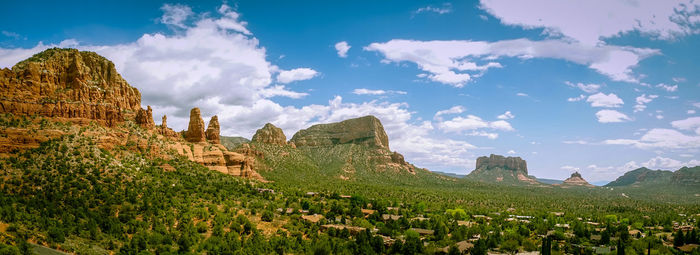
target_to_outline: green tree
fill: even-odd
[[[685,244],[685,240],[684,235],[681,229],[679,229],[676,233],[674,237],[674,246],[677,247],[683,246]]]

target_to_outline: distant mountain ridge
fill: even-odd
[[[640,168],[630,171],[619,177],[614,181],[613,181],[604,186],[607,187],[640,186],[682,185],[691,186],[700,185],[700,166],[696,166],[691,168],[687,167],[683,167],[677,171],[661,170],[652,170],[645,167]]]

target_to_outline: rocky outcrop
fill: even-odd
[[[466,178],[489,182],[523,183],[530,184],[538,184],[535,178],[528,176],[527,162],[519,157],[506,157],[499,155],[492,154],[488,157],[484,156],[477,158],[476,163],[476,169],[469,174]]]
[[[177,132],[176,132],[170,128],[167,127],[167,117],[165,114],[162,118],[162,125],[161,123],[159,130],[158,128],[158,133],[164,136],[168,137],[172,137],[174,138],[179,136]]]
[[[138,109],[136,117],[136,123],[143,127],[147,129],[152,129],[155,127],[155,123],[152,116],[152,108],[148,105],[146,110],[142,109]]]
[[[200,109],[198,108],[193,108],[190,112],[190,119],[187,131],[185,133],[185,139],[189,142],[197,143],[199,142],[203,142],[206,140],[205,131],[204,126],[205,128],[204,122],[201,116]]]
[[[492,154],[488,157],[484,156],[477,158],[476,163],[476,169],[483,168],[500,168],[507,169],[515,171],[522,172],[526,175],[528,173],[527,168],[527,162],[519,157],[506,157],[499,155]]]
[[[206,138],[209,142],[217,144],[220,144],[220,126],[218,120],[218,118],[215,114],[210,120],[207,128],[205,132]]]
[[[700,166],[696,166],[691,168],[687,167],[683,167],[680,169],[674,172],[671,178],[671,183],[675,185],[691,185],[696,186],[700,185]]]
[[[573,172],[570,177],[563,181],[562,186],[578,186],[595,187],[589,183],[584,179],[582,177],[580,173],[576,172]]]
[[[340,144],[356,144],[374,147],[389,149],[388,137],[380,121],[372,115],[363,117],[351,119],[336,123],[314,125],[307,129],[301,130],[295,134],[290,141],[294,143],[297,147],[312,146],[328,146]]]
[[[126,118],[133,118],[133,114],[140,110],[141,97],[139,91],[127,83],[117,72],[112,62],[93,52],[83,52],[73,49],[64,49],[52,48],[37,54],[28,59],[18,63],[10,69],[0,69],[0,112],[18,115],[36,115],[48,117],[67,118],[78,118],[94,120],[109,126],[113,126]]]
[[[286,137],[283,132],[283,130],[277,127],[270,123],[266,123],[263,128],[257,130],[252,139],[253,142],[263,143],[266,144],[285,145],[287,144]]]

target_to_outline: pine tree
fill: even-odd
[[[625,250],[624,243],[621,241],[623,240],[618,240],[617,247],[617,255],[624,255],[625,253],[624,248]]]
[[[683,246],[685,242],[685,239],[683,233],[681,229],[679,229],[676,234],[674,238],[674,246],[677,247]]]

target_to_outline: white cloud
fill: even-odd
[[[617,145],[624,145],[633,146],[642,149],[681,149],[700,148],[700,136],[692,136],[686,135],[676,130],[670,129],[657,128],[647,131],[640,139],[612,139],[603,141],[604,144]]]
[[[161,23],[183,29],[187,27],[185,22],[188,18],[194,14],[189,6],[177,4],[173,5],[169,4],[165,4],[160,8],[164,13],[160,20]]]
[[[23,37],[19,34],[14,32],[3,30],[1,31],[0,32],[1,34],[7,37],[8,37],[15,39],[19,39]]]
[[[695,114],[696,112],[697,111],[690,109],[692,110],[687,110],[687,114]]]
[[[335,48],[339,57],[344,58],[346,58],[347,57],[347,53],[351,47],[346,41],[342,41],[335,44]]]
[[[600,89],[601,85],[595,84],[574,83],[567,81],[566,80],[565,84],[571,87],[580,89],[581,90],[587,93],[594,93],[598,91]]]
[[[529,95],[525,93],[519,93],[521,92],[515,94],[518,96],[525,97],[529,97]]]
[[[592,108],[593,107],[607,107],[612,108],[619,107],[623,104],[624,104],[623,100],[613,93],[611,93],[607,95],[599,92],[599,93],[591,95],[590,95],[586,101],[591,103]]]
[[[404,91],[384,90],[373,90],[364,88],[360,88],[358,89],[354,89],[351,93],[358,95],[376,95],[395,94],[399,94],[404,95],[408,93]]]
[[[629,1],[607,0],[571,1],[548,0],[513,1],[502,0],[481,0],[481,8],[497,18],[504,24],[518,26],[528,29],[544,29],[544,33],[552,37],[561,37],[587,45],[603,44],[600,40],[620,36],[635,31],[639,32],[643,35],[666,40],[686,35],[698,33],[700,24],[700,6],[697,1],[689,0],[659,1]]]
[[[629,121],[631,120],[628,116],[620,112],[613,110],[609,110],[605,109],[607,110],[601,110],[596,113],[596,117],[597,117],[599,122],[602,123],[613,123]]]
[[[450,3],[444,3],[442,7],[438,7],[428,6],[420,8],[413,12],[416,14],[418,14],[426,12],[431,12],[439,14],[444,14],[452,12],[452,7]]]
[[[560,59],[587,66],[592,69],[617,81],[637,82],[639,78],[631,71],[641,60],[651,55],[658,54],[659,50],[606,45],[590,46],[558,40],[533,41],[526,39],[505,40],[493,42],[479,41],[422,41],[394,39],[383,43],[373,43],[363,48],[368,51],[376,51],[382,54],[384,58],[381,62],[390,63],[413,62],[425,73],[421,75],[430,80],[458,87],[462,87],[475,76],[479,76],[491,68],[500,68],[504,67],[496,60],[503,58],[518,58],[522,59],[539,58],[547,58]]]
[[[509,154],[515,154],[517,153],[513,150],[510,150],[506,153]]]
[[[569,98],[566,100],[569,102],[575,102],[580,101],[586,98],[586,96],[582,94],[581,95],[577,97]]]
[[[655,86],[662,89],[663,89],[669,92],[674,92],[678,89],[678,85],[669,85],[662,83],[659,84]]]
[[[700,135],[700,117],[691,117],[683,120],[679,120],[671,122],[672,127],[676,128],[680,130],[686,130],[693,131],[697,134]]]
[[[464,131],[471,131],[481,129],[491,129],[505,131],[513,131],[515,130],[507,121],[503,120],[494,121],[492,122],[486,121],[477,116],[473,115],[469,115],[465,117],[458,116],[446,121],[439,122],[437,125],[439,129],[445,132],[457,133],[461,133]],[[469,134],[477,135],[488,136],[484,133],[471,133]]]
[[[318,72],[312,69],[308,68],[298,68],[290,70],[285,70],[280,72],[277,77],[277,81],[284,84],[293,82],[298,81],[308,80],[313,78],[319,74]]]
[[[436,113],[434,116],[435,119],[441,119],[442,114],[443,115],[450,114],[458,114],[464,112],[466,109],[462,106],[461,106],[457,105],[459,106],[454,106],[450,108],[445,110],[441,110],[437,112]]]
[[[642,94],[636,98],[636,103],[637,103],[634,107],[634,113],[644,111],[646,108],[646,104],[650,103],[652,100],[658,97],[658,95],[651,95],[647,96],[646,94]]]
[[[498,116],[496,117],[499,119],[505,120],[510,119],[512,119],[516,116],[509,111],[506,111],[505,113]]]

